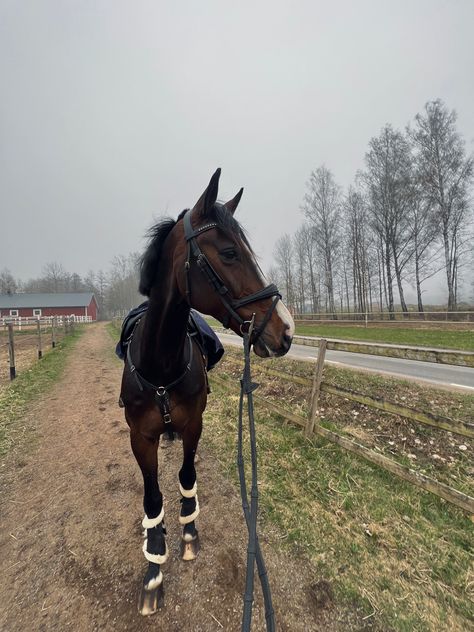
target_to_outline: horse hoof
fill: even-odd
[[[160,584],[159,586],[150,590],[146,590],[143,586],[140,592],[138,607],[140,614],[144,616],[149,616],[155,614],[158,610],[164,606],[164,595],[163,584]]]
[[[190,561],[196,559],[200,549],[199,537],[197,533],[191,540],[189,540],[182,538],[181,541],[181,558],[185,561]]]

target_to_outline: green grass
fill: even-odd
[[[296,334],[303,335],[361,341],[380,342],[384,343],[452,349],[474,351],[474,331],[470,331],[446,329],[434,329],[387,327],[375,327],[347,326],[326,324],[305,325],[296,323]]]
[[[474,536],[474,525],[464,513],[431,494],[423,492],[373,465],[323,440],[306,441],[301,431],[267,414],[257,405],[257,425],[261,506],[261,533],[270,524],[277,528],[283,546],[305,558],[312,567],[316,578],[330,582],[340,605],[349,608],[359,606],[367,617],[376,611],[369,621],[384,630],[411,631],[467,630],[473,611],[472,561]],[[237,483],[234,455],[238,398],[214,384],[206,413],[204,439],[217,456],[224,472]]]
[[[0,391],[0,456],[4,456],[15,446],[19,445],[27,434],[31,439],[32,428],[24,426],[22,421],[30,406],[35,399],[49,390],[54,383],[60,378],[69,354],[83,332],[83,328],[76,325],[74,332],[65,337],[59,342],[54,350],[45,351],[42,359],[34,364],[31,368],[22,372],[16,379]]]

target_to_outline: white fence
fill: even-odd
[[[474,323],[474,310],[470,311],[427,311],[423,312],[413,311],[403,312],[398,310],[393,312],[383,311],[353,312],[331,312],[309,313],[296,313],[292,315],[296,321],[313,321],[330,322],[337,321],[365,323],[372,323],[392,321],[401,322],[424,322],[457,323]]]
[[[62,316],[32,317],[19,317],[5,316],[0,318],[0,325],[4,326],[10,323],[20,331],[25,328],[37,325],[38,321],[43,325],[52,325],[53,319],[61,327],[64,321],[70,322],[72,321],[76,323],[88,323],[92,322],[92,316],[83,316],[71,314],[67,316]]]

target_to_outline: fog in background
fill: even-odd
[[[44,263],[58,261],[69,271],[84,274],[89,270],[107,269],[114,255],[143,250],[145,230],[163,213],[173,216],[196,201],[217,166],[222,167],[220,197],[225,200],[246,187],[239,214],[265,269],[271,265],[274,243],[285,232],[293,233],[303,218],[300,209],[310,171],[324,163],[345,188],[362,166],[368,142],[387,122],[402,129],[429,100],[439,97],[458,112],[458,129],[466,139],[468,153],[474,149],[474,45],[473,41],[474,5],[473,1],[321,2],[204,2],[34,1],[0,0],[0,265],[22,279],[38,276]],[[445,301],[444,278],[430,282],[429,300]]]

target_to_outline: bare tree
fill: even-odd
[[[469,188],[472,181],[474,165],[472,156],[466,156],[464,142],[456,128],[457,116],[455,110],[449,111],[441,99],[426,103],[424,112],[415,116],[415,126],[410,132],[415,148],[420,179],[426,202],[434,207],[439,225],[444,252],[448,293],[448,311],[456,309],[459,270],[467,245],[467,232],[469,221]]]
[[[311,172],[309,179],[302,209],[311,226],[316,248],[323,264],[324,276],[324,283],[326,287],[329,310],[335,315],[334,281],[341,240],[340,227],[341,201],[341,188],[335,181],[331,171],[324,166],[320,166],[316,171]]]
[[[424,310],[422,296],[422,284],[428,279],[442,269],[440,262],[441,247],[437,241],[439,229],[432,206],[424,199],[421,187],[418,186],[416,194],[413,198],[410,214],[411,220],[413,224],[413,271],[415,284],[417,295],[418,311],[422,313]]]
[[[409,215],[413,193],[412,167],[409,144],[402,133],[386,125],[379,136],[371,139],[366,157],[367,171],[361,176],[367,187],[369,206],[372,218],[372,227],[379,237],[383,258],[389,311],[392,319],[394,310],[393,281],[397,282],[402,310],[407,313],[403,287],[403,272],[413,254],[412,238],[413,230]]]
[[[65,291],[68,284],[68,274],[65,270],[62,265],[56,262],[49,262],[42,268],[42,278],[45,288],[43,291],[55,293]]]
[[[288,234],[284,234],[276,243],[274,251],[274,255],[279,272],[279,275],[283,283],[283,287],[284,297],[288,306],[291,311],[294,311],[294,284],[293,261],[294,255],[293,250],[293,246],[291,238]]]
[[[372,239],[367,206],[361,192],[351,186],[344,201],[345,222],[346,230],[347,257],[350,253],[352,272],[352,290],[355,310],[359,312],[364,312],[368,310],[369,280],[370,276],[368,260],[369,250]]]
[[[305,245],[305,227],[301,226],[296,232],[293,238],[293,248],[295,268],[294,277],[294,290],[295,308],[298,313],[304,313],[306,310],[307,288],[307,251]]]
[[[312,313],[316,313],[320,311],[320,278],[318,262],[316,256],[316,245],[310,225],[306,223],[304,223],[299,233],[305,259],[308,278],[308,290]]]
[[[0,294],[12,294],[16,292],[18,288],[18,285],[9,269],[4,267],[0,272]]]

